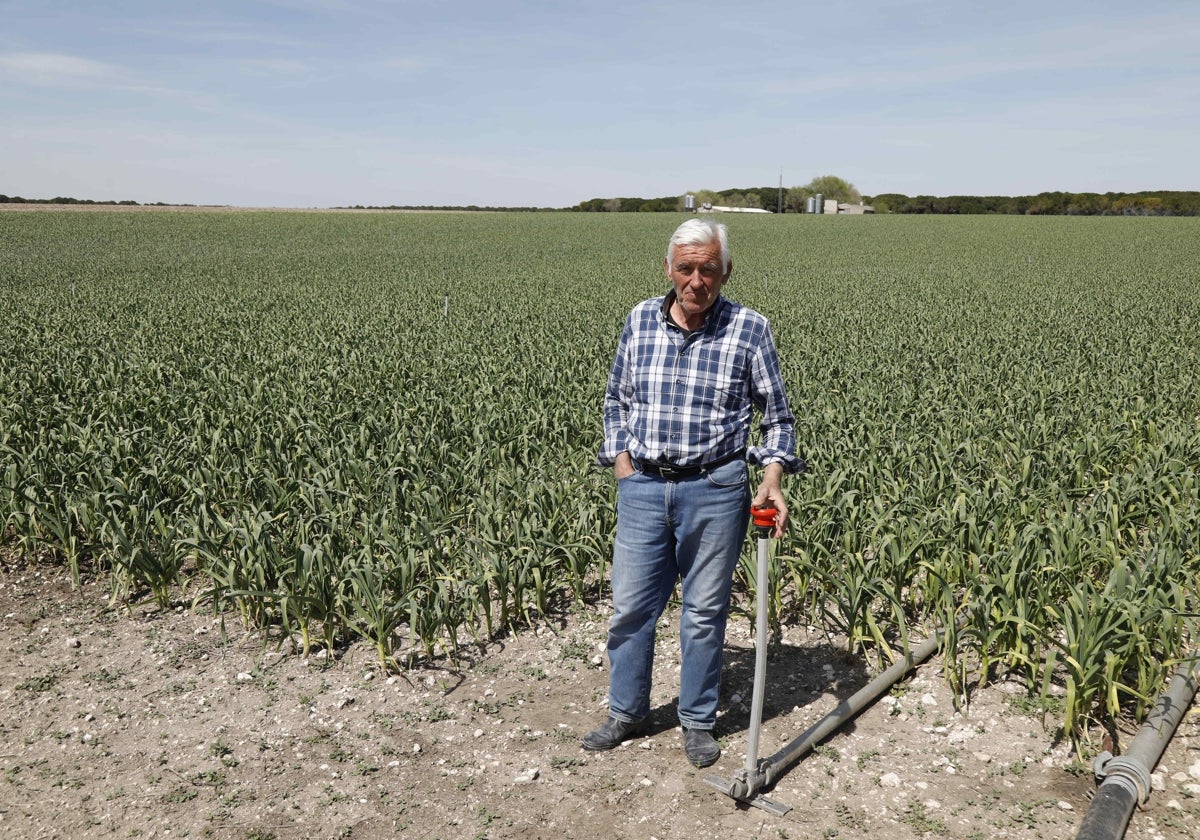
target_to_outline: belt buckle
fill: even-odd
[[[655,465],[661,477],[670,479],[683,475],[686,471],[676,467],[668,465]]]

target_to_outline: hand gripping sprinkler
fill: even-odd
[[[758,508],[751,506],[751,515],[758,538],[756,585],[756,654],[754,682],[746,761],[745,767],[736,773],[731,781],[714,774],[707,775],[705,781],[732,797],[768,811],[778,816],[784,815],[791,810],[790,806],[770,800],[757,793],[766,781],[766,763],[759,760],[758,753],[765,683],[768,634],[769,544],[771,534],[775,526],[776,509],[772,507]]]

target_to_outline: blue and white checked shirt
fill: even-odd
[[[767,318],[722,296],[711,307],[704,327],[688,335],[665,319],[663,295],[638,304],[628,316],[617,349],[604,400],[604,441],[596,462],[611,467],[620,453],[627,449],[635,460],[686,467],[716,462],[747,447],[753,406],[761,410],[762,445],[747,448],[747,461],[758,466],[779,462],[787,474],[803,470],[803,462],[795,457],[795,422],[786,398],[776,349]]]

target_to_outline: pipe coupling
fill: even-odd
[[[1151,779],[1150,770],[1141,762],[1125,757],[1116,757],[1106,751],[1097,755],[1093,765],[1095,776],[1103,784],[1118,784],[1136,796],[1139,804],[1144,804],[1148,801],[1151,791]]]

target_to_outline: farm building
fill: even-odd
[[[834,199],[824,199],[821,212],[828,215],[837,214],[857,215],[870,214],[874,212],[874,207],[860,203],[854,204],[843,202],[839,202]]]
[[[735,207],[712,205],[708,203],[704,203],[699,207],[698,212],[723,212],[746,213],[767,213],[772,212],[765,209],[759,208]]]

